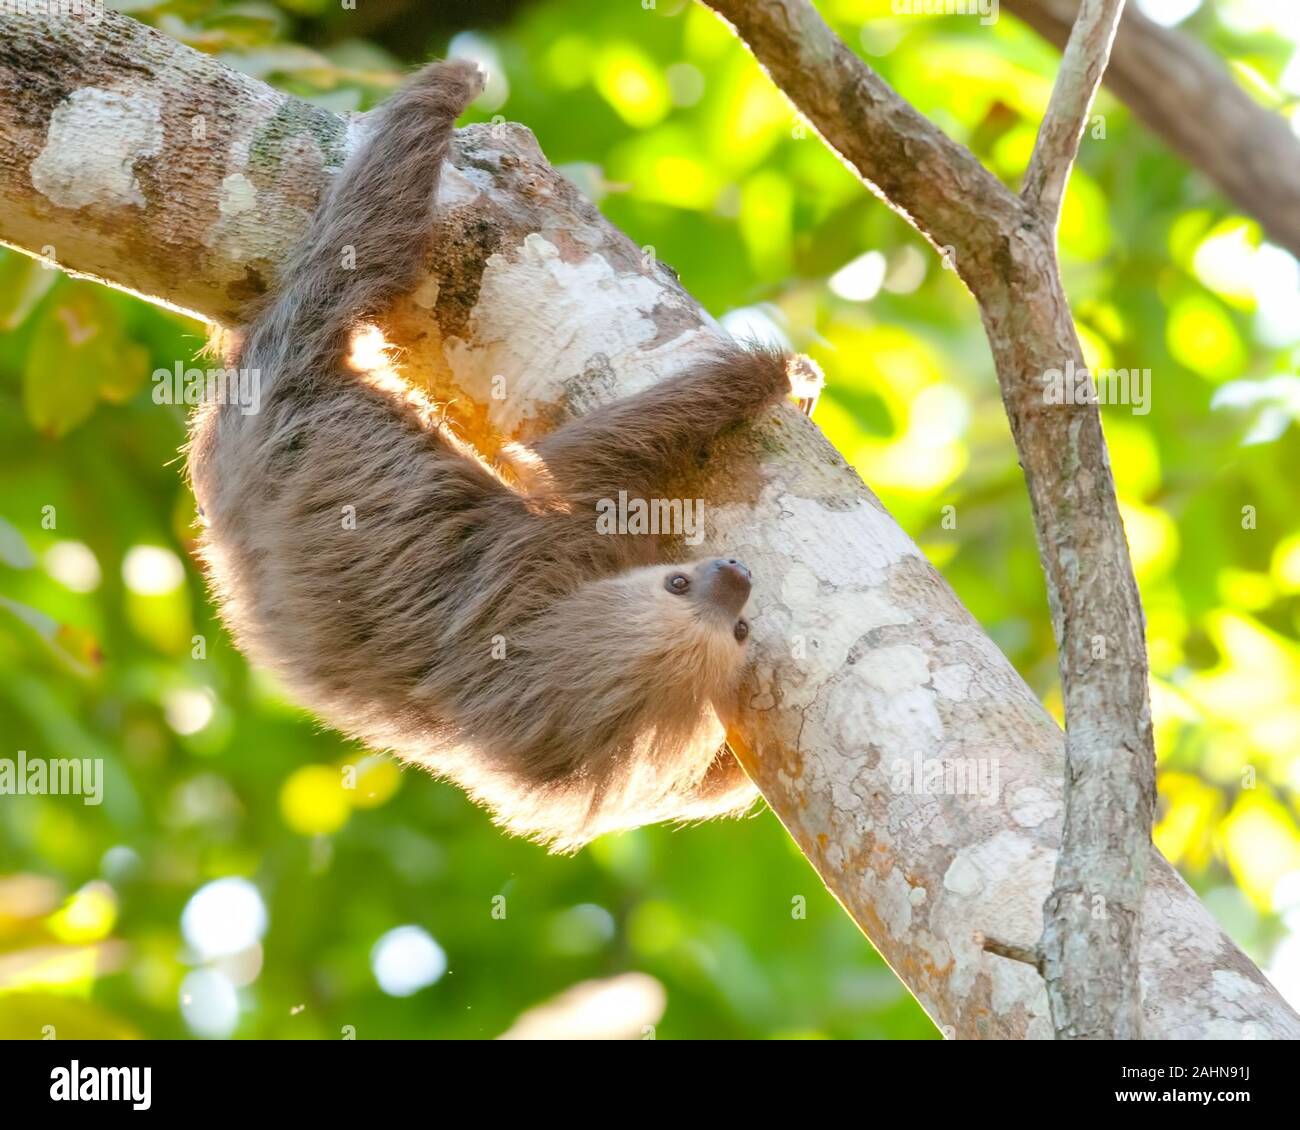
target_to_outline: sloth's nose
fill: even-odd
[[[737,575],[744,583],[747,590],[752,578],[752,574],[746,565],[737,559],[733,558],[729,558],[721,560],[721,568],[725,571],[729,571]]]
[[[731,616],[738,614],[748,599],[752,587],[750,570],[736,558],[717,558],[709,564],[707,581],[710,596],[719,607]]]

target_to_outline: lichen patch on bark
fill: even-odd
[[[46,145],[30,166],[31,183],[36,190],[58,207],[77,209],[93,204],[113,207],[145,205],[145,198],[136,175],[136,162],[159,154],[163,143],[162,114],[153,90],[121,92],[93,87],[76,89],[54,109],[49,119]]]

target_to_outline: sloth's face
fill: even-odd
[[[749,637],[750,625],[741,614],[751,592],[751,574],[748,568],[735,558],[713,558],[672,567],[663,572],[663,589],[672,596],[690,603],[702,618],[727,624],[736,643],[742,646]]]
[[[733,558],[715,558],[669,565],[642,566],[586,583],[516,634],[514,654],[528,657],[528,666],[548,689],[550,711],[562,710],[576,717],[598,713],[601,718],[620,718],[637,727],[661,730],[697,726],[702,701],[720,709],[732,701],[747,662],[749,624],[742,614],[752,587],[748,570]]]

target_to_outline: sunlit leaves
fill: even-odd
[[[59,277],[59,272],[37,260],[7,249],[0,248],[0,331],[7,332],[18,329]]]
[[[1259,227],[1238,217],[1217,226],[1197,247],[1192,259],[1192,269],[1199,281],[1226,302],[1240,309],[1252,309],[1255,304],[1255,287],[1257,280],[1255,264],[1259,243]]]
[[[1239,612],[1219,611],[1210,618],[1208,628],[1222,659],[1218,665],[1187,680],[1188,691],[1214,724],[1232,729],[1239,737],[1244,754],[1250,759],[1269,768],[1280,780],[1298,751],[1296,734],[1300,734],[1300,646],[1261,625],[1256,619]],[[1213,764],[1210,771],[1234,775],[1240,763]]]
[[[1242,444],[1268,443],[1278,439],[1294,421],[1300,420],[1300,377],[1292,375],[1276,375],[1257,380],[1237,380],[1218,386],[1210,402],[1211,409],[1233,413],[1242,420]]]
[[[102,288],[83,283],[62,286],[54,298],[44,305],[29,343],[23,367],[23,390],[26,413],[34,428],[56,439],[68,433],[92,413],[99,398],[121,403],[135,393],[147,378],[149,357],[145,349],[125,337],[118,312]]]
[[[171,36],[193,48],[210,53],[247,50],[271,41],[285,25],[285,17],[273,5],[247,0],[243,2],[214,8],[193,21],[167,12],[159,17],[159,26]]]
[[[1272,906],[1274,888],[1281,879],[1300,869],[1300,830],[1293,815],[1273,797],[1258,791],[1241,793],[1219,830],[1228,863],[1237,882],[1252,901],[1262,910]]]
[[[163,652],[179,656],[189,652],[192,634],[191,599],[183,563],[173,551],[163,546],[137,545],[130,548],[123,560],[123,577],[126,587],[125,609],[129,620],[138,635]]]
[[[751,168],[761,161],[781,138],[791,136],[795,120],[794,111],[765,75],[750,66],[733,65],[720,78],[712,105],[717,124],[714,144],[722,160],[733,169]]]
[[[964,467],[968,456],[963,439],[970,408],[961,392],[945,382],[945,359],[918,336],[894,326],[869,327],[846,319],[828,325],[825,335],[826,344],[812,352],[827,373],[828,387],[816,412],[819,424],[844,455],[877,487],[912,496],[928,495],[952,481]],[[864,430],[864,415],[857,407],[867,393],[874,393],[883,400],[881,421],[888,420],[890,432],[880,437]]]
[[[55,1038],[67,1040],[110,1040],[139,1038],[141,1033],[134,1025],[90,1001],[47,992],[16,992],[5,994],[0,1000],[0,1039],[9,1040]]]
[[[347,821],[350,814],[350,807],[343,788],[340,774],[334,769],[317,764],[296,770],[285,781],[280,793],[280,808],[285,821],[290,828],[302,835],[326,835],[338,831]]]
[[[86,885],[69,897],[59,911],[50,916],[47,924],[50,931],[60,941],[71,943],[86,943],[99,941],[109,936],[118,918],[118,903],[114,891],[107,883],[97,881]]]
[[[24,625],[42,641],[54,656],[70,670],[83,677],[91,675],[102,661],[102,653],[98,642],[91,632],[76,625],[60,622],[38,610],[6,597],[0,596],[0,623],[7,614]]]
[[[1282,591],[1290,593],[1300,592],[1300,534],[1294,534],[1280,541],[1275,548],[1272,559],[1272,574],[1276,583]]]
[[[1154,580],[1171,568],[1178,555],[1180,543],[1177,524],[1166,511],[1131,500],[1121,499],[1120,508],[1134,570],[1140,582]]]
[[[567,34],[555,39],[545,54],[548,76],[557,88],[564,90],[577,89],[590,79],[595,49],[590,39],[577,34]]]
[[[739,226],[755,272],[762,276],[777,276],[789,269],[793,218],[793,193],[785,178],[776,173],[760,172],[747,179],[742,187]]]
[[[377,808],[388,802],[396,793],[401,786],[402,772],[396,761],[392,758],[380,755],[370,755],[359,759],[354,768],[354,777],[350,780],[345,776],[345,786],[349,803],[356,808]]]
[[[594,74],[596,87],[618,114],[631,126],[643,128],[657,123],[670,111],[671,99],[662,70],[639,49],[630,43],[613,43],[600,50],[596,61]]]
[[[1059,233],[1061,252],[1083,261],[1099,260],[1111,250],[1112,239],[1107,202],[1101,189],[1082,169],[1076,168],[1072,173],[1063,201]]]
[[[1202,869],[1210,862],[1212,847],[1211,833],[1223,813],[1224,804],[1220,791],[1192,774],[1165,772],[1159,778],[1160,807],[1163,814],[1157,819],[1153,834],[1154,843],[1173,864]]]
[[[22,569],[29,568],[35,563],[35,559],[22,533],[8,522],[0,517],[0,562],[13,568]]]
[[[610,174],[616,180],[629,183],[638,198],[685,209],[708,210],[714,208],[725,183],[697,152],[696,140],[691,132],[678,126],[666,125],[660,128],[638,135],[619,148],[610,164]]]
[[[1166,334],[1169,353],[1183,366],[1213,381],[1226,380],[1239,373],[1246,362],[1246,350],[1239,333],[1230,316],[1217,301],[1204,294],[1189,294],[1174,305],[1169,314]]]
[[[104,324],[104,307],[84,290],[68,294],[66,301],[47,309],[37,327],[28,349],[24,371],[24,400],[28,418],[37,429],[53,437],[62,436],[90,415],[96,403],[100,375],[110,359],[106,345],[110,335]]]
[[[1127,419],[1117,411],[1104,415],[1105,435],[1118,490],[1124,497],[1139,500],[1153,496],[1161,482],[1160,454],[1157,439],[1150,429],[1131,417]]]
[[[306,836],[329,835],[338,831],[346,824],[353,809],[374,809],[388,803],[399,790],[402,780],[401,769],[392,758],[380,755],[363,755],[340,762],[333,766],[309,765],[296,770],[282,783],[279,800],[281,814],[286,824],[298,834]]]

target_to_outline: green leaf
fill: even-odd
[[[59,278],[59,272],[26,255],[4,250],[0,255],[0,330],[9,332],[18,329]]]
[[[105,401],[115,404],[123,403],[130,399],[149,378],[150,352],[143,346],[134,342],[124,342],[116,351],[114,360],[104,366],[100,374],[99,393]]]
[[[274,41],[284,23],[284,17],[273,5],[249,3],[217,9],[202,20],[202,32],[203,44],[206,48],[227,51],[236,51],[257,47]]]
[[[15,568],[22,569],[31,568],[35,563],[35,559],[21,532],[4,519],[0,517],[0,561]]]
[[[37,325],[27,352],[23,376],[24,407],[31,424],[44,434],[58,439],[89,417],[95,406],[101,381],[113,368],[112,353],[118,339],[115,311],[90,289],[69,287],[61,301],[46,309]]]
[[[103,655],[99,642],[92,633],[79,626],[61,623],[38,610],[0,595],[0,609],[6,610],[36,633],[58,660],[75,673],[83,677],[89,677],[102,665]]]

